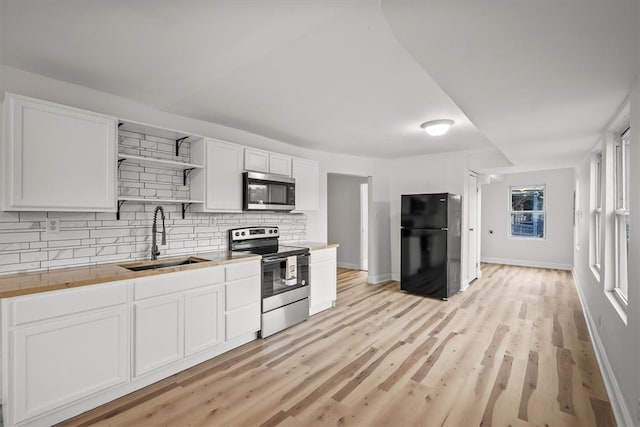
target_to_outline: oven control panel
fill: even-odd
[[[269,226],[267,227],[248,227],[229,230],[230,240],[234,241],[247,240],[279,237],[279,231],[278,227],[274,226]]]

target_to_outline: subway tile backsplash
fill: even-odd
[[[8,212],[0,212],[0,274],[5,274],[111,262],[130,261],[149,258],[151,243],[151,226],[156,202],[145,203],[126,202],[121,209],[121,220],[117,221],[115,213]],[[279,225],[281,233],[281,242],[306,240],[306,216],[302,214],[274,213],[187,213],[182,220],[181,205],[164,203],[163,207],[166,214],[167,246],[160,246],[161,256],[175,256],[228,249],[227,230],[238,227],[254,225]],[[124,162],[119,169],[119,194],[130,196],[185,199],[189,198],[189,185],[183,187],[181,171],[145,166]],[[175,141],[128,132],[120,132],[120,150],[127,153],[186,162],[200,163],[200,159],[189,159],[188,143],[182,145],[179,159],[174,156]],[[45,222],[47,218],[60,218],[60,232],[55,234],[45,233]]]

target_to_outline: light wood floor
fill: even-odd
[[[570,272],[485,264],[482,278],[447,302],[401,293],[397,282],[367,286],[365,272],[339,269],[338,306],[268,339],[256,341],[68,421],[65,425],[282,426],[339,425],[344,426],[491,426],[520,426],[535,425],[566,426],[615,425]]]

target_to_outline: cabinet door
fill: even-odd
[[[18,328],[9,335],[10,360],[9,379],[10,395],[14,396],[11,407],[13,420],[4,420],[10,425],[86,396],[129,381],[129,340],[128,309],[125,305],[93,314],[69,317],[64,320],[45,323],[37,326]]]
[[[225,333],[226,341],[242,335],[260,330],[261,322],[261,270],[259,261],[251,261],[227,266],[226,271],[225,310],[226,308]]]
[[[295,211],[317,211],[319,200],[319,166],[317,162],[305,159],[293,158],[292,163],[292,175],[296,182],[296,188],[295,192],[296,198],[296,207]]]
[[[135,348],[134,361],[134,369],[136,377],[153,370],[183,358],[184,352],[184,333],[183,296],[180,294],[163,297],[158,297],[134,304],[134,328],[135,332],[134,343]]]
[[[224,284],[222,284],[207,287],[202,289],[192,291],[185,293],[185,351],[186,355],[191,355],[203,350],[210,348],[224,342]]]
[[[244,151],[244,169],[246,170],[267,173],[269,173],[269,153],[266,151],[254,149],[250,149],[246,148]]]
[[[283,175],[291,177],[292,164],[292,158],[289,156],[273,153],[269,153],[269,173]]]
[[[214,211],[242,211],[242,163],[243,147],[222,141],[212,140],[208,140],[206,166],[207,170],[206,193],[206,204],[207,210]]]
[[[226,339],[229,340],[248,333],[260,331],[261,322],[261,308],[260,303],[254,303],[226,312]]]
[[[116,172],[117,122],[115,118],[39,100],[8,94],[5,98],[5,122],[7,126],[3,152],[6,159],[5,170],[5,194],[3,205],[4,210],[57,211],[116,211]]]
[[[337,297],[337,269],[336,252],[335,248],[332,248],[324,250],[311,252],[310,269],[310,315],[315,314],[332,306]]]

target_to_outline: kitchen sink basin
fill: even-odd
[[[191,257],[184,259],[177,259],[169,260],[162,262],[158,262],[140,263],[121,265],[121,267],[125,268],[131,271],[140,271],[153,270],[171,267],[194,264],[208,261],[202,258]]]

